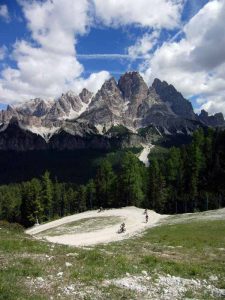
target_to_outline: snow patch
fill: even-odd
[[[72,107],[70,110],[69,114],[68,114],[60,119],[73,119],[77,118],[83,113],[87,110],[88,110],[88,108],[91,102],[93,97],[91,97],[88,103],[86,103],[82,102],[82,99],[81,101],[82,105],[81,109],[79,111],[75,111]]]
[[[97,125],[95,125],[96,129],[97,129],[99,134],[103,135],[104,134],[103,129],[106,127],[100,124]]]
[[[79,115],[80,115],[85,112],[88,108],[91,102],[93,97],[91,97],[88,103],[86,103],[82,102],[82,106],[83,105],[80,111],[79,110]]]
[[[155,126],[155,128],[159,134],[161,137],[162,135],[158,128]]]
[[[181,130],[177,130],[176,133],[180,134],[184,134],[183,133]]]
[[[129,107],[129,103],[131,102],[127,101],[124,103],[123,110],[122,108],[123,112],[126,112],[127,111]]]
[[[164,133],[168,135],[172,135],[171,132],[168,131],[167,128],[163,127]]]
[[[42,126],[38,127],[36,126],[32,126],[30,127],[26,127],[27,130],[31,131],[31,132],[39,135],[43,137],[44,138],[47,143],[51,137],[61,128],[59,127],[54,127],[50,128]]]

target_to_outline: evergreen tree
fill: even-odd
[[[93,209],[94,206],[95,208],[96,202],[96,188],[94,180],[90,180],[87,185],[86,191],[87,199],[87,206],[89,209]]]
[[[126,206],[131,205],[141,206],[144,200],[144,195],[143,176],[142,167],[143,167],[138,159],[134,154],[130,152],[126,152],[122,161],[122,162],[119,179],[119,192],[121,199],[121,203]]]
[[[27,182],[22,185],[22,196],[21,213],[24,225],[29,226],[35,224],[37,220],[41,220],[42,219],[43,209],[41,201],[41,193],[42,189],[40,181],[37,179],[33,179],[29,182]]]
[[[86,200],[86,187],[83,185],[81,185],[78,190],[78,194],[77,196],[78,198],[79,212],[82,212],[86,210],[87,209]]]
[[[168,211],[174,211],[174,209],[177,214],[178,210],[178,196],[179,190],[178,192],[181,182],[182,178],[181,167],[181,154],[179,149],[174,147],[172,147],[169,152],[168,158],[165,166],[166,168],[165,172],[166,176],[167,190],[167,207]]]
[[[53,191],[53,187],[52,182],[50,178],[50,174],[47,170],[42,177],[42,204],[44,208],[44,219],[49,220],[52,215],[52,209]]]
[[[163,212],[165,211],[166,193],[166,184],[165,179],[160,169],[159,164],[157,160],[153,158],[150,163],[149,172],[149,190],[148,199],[149,207],[159,212]]]
[[[101,164],[97,172],[96,179],[95,177],[96,195],[97,203],[98,207],[110,207],[113,205],[114,201],[115,176],[114,172],[113,172],[111,163],[106,159],[104,159]]]

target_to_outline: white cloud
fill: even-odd
[[[25,0],[18,0],[22,7],[32,40],[20,40],[15,43],[11,55],[18,67],[8,67],[3,70],[0,77],[0,102],[7,103],[26,100],[35,97],[54,97],[70,89],[78,91],[85,87],[95,91],[99,88],[104,81],[109,78],[109,73],[104,71],[91,74],[89,78],[83,79],[83,65],[77,60],[81,59],[131,59],[148,58],[139,68],[150,84],[154,77],[158,77],[171,83],[187,97],[194,95],[200,95],[199,105],[212,113],[221,110],[225,113],[225,35],[224,31],[225,25],[225,5],[224,0],[212,0],[201,9],[183,28],[183,38],[177,42],[175,38],[165,42],[160,48],[157,43],[162,28],[173,29],[179,27],[184,0],[75,0],[47,0],[43,1]],[[127,54],[100,54],[77,55],[75,46],[78,41],[78,35],[85,35],[90,27],[97,24],[116,27],[130,25],[136,25],[152,30],[152,34],[146,34],[139,38],[135,44],[127,49]],[[7,5],[0,5],[0,16],[9,21]],[[6,49],[0,47],[0,59],[4,59]]]
[[[4,21],[9,22],[10,20],[10,16],[9,14],[7,5],[3,4],[5,5],[0,5],[0,19],[2,18]]]
[[[81,79],[77,80],[73,87],[74,90],[78,92],[79,91],[83,88],[87,88],[89,90],[94,92],[95,93],[100,89],[102,85],[106,80],[110,78],[110,74],[106,71],[102,71],[100,72],[91,74],[88,79],[84,79],[80,78]]]
[[[89,6],[88,0],[60,0],[54,1],[48,0],[42,3],[38,1],[32,1],[31,3],[27,1],[22,1],[21,3],[23,7],[24,14],[28,22],[28,27],[32,34],[33,39],[48,50],[54,52],[66,54],[74,54],[74,35],[85,33],[90,23],[90,19],[88,14]]]
[[[33,41],[34,42],[28,42],[24,40],[18,41],[14,44],[14,49],[11,55],[17,64],[17,68],[7,68],[2,71],[0,82],[0,88],[1,102],[10,102],[21,101],[36,97],[55,97],[70,89],[77,91],[84,86],[89,86],[94,90],[110,75],[106,72],[95,73],[86,80],[82,79],[83,66],[78,61],[76,57],[75,45],[77,41],[76,38],[78,34],[85,34],[91,22],[89,15],[89,4],[88,0],[60,0],[54,1],[48,0],[44,2],[34,1],[20,1]]]
[[[160,31],[155,30],[157,31],[154,31],[150,34],[146,34],[142,37],[138,39],[136,43],[128,48],[128,53],[131,58],[135,59],[141,56],[142,57],[147,56],[156,44],[157,44],[160,32]]]
[[[4,46],[0,47],[0,60],[3,60],[5,58],[7,50],[7,47],[3,45]]]
[[[179,25],[180,21],[180,13],[182,8],[183,0],[125,0],[121,1],[117,0],[110,0],[106,1],[98,0],[59,0],[55,1],[49,0],[41,1],[29,0],[17,0],[22,8],[29,32],[31,36],[32,40],[20,40],[15,42],[11,56],[16,62],[16,68],[7,67],[1,72],[0,83],[0,92],[1,102],[10,102],[21,101],[35,97],[54,97],[69,89],[79,90],[84,86],[96,91],[105,80],[109,77],[109,73],[104,71],[91,74],[89,78],[84,79],[82,76],[84,70],[82,64],[78,61],[79,57],[76,53],[75,46],[77,42],[77,36],[85,34],[93,23],[93,20],[103,22],[103,24],[115,26],[119,25],[136,24],[142,26],[152,26],[156,28],[173,28]],[[138,59],[137,51],[141,55],[145,54],[145,48],[154,42],[154,37],[146,36],[140,44],[136,45],[136,49],[130,50],[131,54],[83,56],[83,59],[99,59],[104,57],[104,59],[130,59],[134,54]],[[8,11],[7,6],[1,6],[2,16],[8,19]],[[137,50],[138,46],[143,50]],[[1,55],[3,58],[3,51]]]
[[[113,26],[117,27],[123,25],[136,24],[141,26],[145,26],[157,28],[168,28],[170,29],[178,26],[180,22],[180,13],[183,6],[183,0],[118,0],[93,0],[95,7],[97,17],[107,26]]]
[[[205,98],[205,103],[202,104],[202,108],[207,108],[210,113],[221,111],[225,114],[225,52],[225,34],[224,30],[225,26],[225,3],[221,0],[213,0],[204,6],[188,23],[183,29],[185,37],[178,42],[165,42],[160,48],[155,51],[150,60],[146,61],[141,70],[150,84],[155,76],[174,84],[187,98],[194,95],[201,95],[201,99]]]

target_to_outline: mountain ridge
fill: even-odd
[[[178,134],[189,135],[199,127],[225,127],[225,122],[222,114],[218,113],[213,116],[209,116],[207,112],[202,111],[200,115],[195,114],[191,102],[184,98],[181,93],[177,91],[175,87],[157,78],[153,82],[152,86],[148,87],[141,75],[137,72],[126,72],[117,82],[113,77],[106,81],[95,95],[86,89],[83,89],[78,95],[70,91],[63,94],[54,101],[37,98],[18,105],[9,105],[5,111],[0,111],[0,145],[0,149],[5,148],[3,147],[6,136],[3,138],[4,133],[11,124],[10,120],[17,121],[17,125],[20,129],[41,136],[47,144],[58,135],[64,132],[70,135],[73,141],[75,136],[84,138],[88,137],[103,136],[102,140],[111,138],[110,129],[117,126],[122,126],[128,129],[131,135],[139,137],[138,131],[142,128],[151,127],[155,129],[159,135],[174,135]],[[74,140],[74,148],[79,147]],[[68,144],[68,138],[66,142]]]

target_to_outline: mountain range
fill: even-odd
[[[47,100],[39,98],[33,99],[21,104],[9,105],[6,110],[0,111],[0,150],[15,150],[19,151],[48,149],[67,150],[88,148],[107,149],[113,147],[132,147],[144,142],[149,142],[161,136],[191,135],[194,130],[200,127],[225,127],[225,122],[222,112],[211,116],[204,110],[198,115],[194,112],[191,102],[184,98],[181,93],[176,90],[174,86],[158,79],[154,80],[152,86],[148,87],[144,80],[138,72],[128,72],[121,76],[118,82],[112,78],[105,82],[96,95],[84,88],[78,96],[70,90],[55,100]]]

